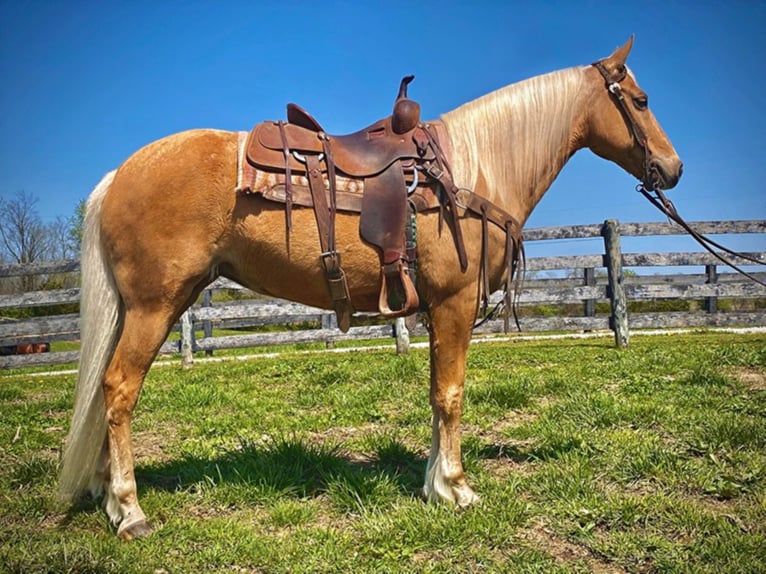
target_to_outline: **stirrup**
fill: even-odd
[[[379,298],[379,310],[382,316],[389,318],[401,317],[410,315],[418,310],[419,306],[419,298],[411,277],[410,275],[407,261],[403,259],[399,259],[391,263],[382,265],[381,268],[381,290]],[[400,286],[402,292],[397,294],[403,297],[402,305],[396,309],[390,308],[389,295],[393,294],[389,287],[389,281],[395,282]]]

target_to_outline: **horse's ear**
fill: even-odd
[[[606,68],[611,72],[617,72],[623,70],[628,56],[632,48],[634,40],[634,35],[631,35],[627,42],[622,46],[618,48],[607,58],[603,62]]]

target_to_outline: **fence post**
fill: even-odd
[[[589,268],[584,268],[583,283],[584,286],[596,286],[595,269],[591,267]],[[588,299],[584,301],[584,317],[595,317],[595,305],[596,301],[593,299]]]
[[[408,354],[410,341],[409,332],[404,317],[399,317],[395,320],[394,327],[394,333],[396,340],[396,351],[397,355],[404,355]]]
[[[602,234],[605,245],[605,260],[608,276],[608,288],[611,305],[610,327],[614,330],[616,347],[622,348],[629,344],[629,333],[627,313],[627,305],[623,285],[622,257],[618,224],[617,220],[611,219],[605,221],[602,227]]]
[[[203,292],[202,307],[212,307],[212,289],[205,289]],[[212,321],[208,319],[203,321],[203,336],[206,338],[210,338],[213,334]],[[213,356],[213,349],[205,351],[206,356]]]
[[[705,266],[707,279],[706,284],[714,284],[718,282],[717,266],[714,264],[710,264]],[[705,306],[707,313],[716,313],[717,309],[717,296],[711,296],[705,298]]]
[[[181,353],[181,360],[182,368],[189,368],[193,366],[194,333],[191,313],[191,309],[187,309],[181,316],[181,343],[180,347]]]
[[[332,313],[323,313],[321,316],[321,329],[333,329],[337,328],[337,319],[336,315],[333,311]],[[325,345],[326,349],[333,349],[335,346],[334,341],[330,340],[326,340]]]

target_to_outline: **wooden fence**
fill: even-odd
[[[551,312],[576,303],[580,312],[547,316],[524,316],[521,320],[522,331],[595,331],[612,329],[618,347],[629,344],[630,329],[766,325],[766,288],[726,268],[707,252],[626,253],[621,250],[621,237],[684,235],[683,229],[672,223],[619,223],[611,219],[602,224],[530,229],[524,231],[526,243],[602,238],[603,254],[532,257],[527,260],[528,277],[518,298],[521,309],[533,307]],[[185,313],[176,330],[181,332],[180,340],[168,340],[160,353],[181,353],[183,362],[190,365],[193,353],[245,347],[316,342],[333,345],[336,341],[397,338],[398,350],[405,351],[408,336],[426,334],[420,325],[411,334],[402,329],[403,322],[356,325],[344,334],[337,329],[332,312],[279,300],[252,299],[214,303],[213,291],[239,287],[221,279],[204,292],[202,299]],[[6,310],[78,303],[80,290],[73,288],[32,292],[0,296],[0,348],[40,341],[77,341],[79,337],[79,317],[75,314],[41,316],[25,319],[7,319]],[[758,234],[758,240],[766,239],[766,220],[694,222],[693,226],[702,233],[719,235]],[[0,279],[21,276],[79,272],[78,261],[0,266]],[[0,356],[0,368],[75,362],[79,356],[76,350],[29,355]],[[700,311],[628,312],[628,307],[638,301],[701,300]],[[282,330],[218,335],[213,330],[250,328],[281,324]],[[721,310],[718,300],[751,301],[749,311]],[[502,332],[503,320],[492,320],[475,330],[481,334]],[[763,280],[766,276],[763,268],[740,258],[733,260]],[[766,266],[766,250],[747,253]],[[680,273],[673,269],[680,266],[696,268],[698,272]],[[596,312],[608,302],[609,312]]]

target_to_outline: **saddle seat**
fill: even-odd
[[[424,132],[417,128],[419,123],[419,109],[412,113],[412,106],[407,106],[407,119],[402,119],[405,115],[397,115],[397,106],[392,115],[377,121],[362,130],[346,135],[327,135],[319,124],[306,110],[293,103],[287,105],[288,122],[265,122],[255,127],[249,140],[247,155],[250,162],[257,166],[268,166],[277,169],[285,169],[285,138],[289,144],[290,151],[299,153],[290,157],[290,170],[305,171],[305,166],[298,157],[307,153],[320,154],[324,152],[325,141],[331,142],[334,167],[345,175],[359,178],[370,177],[382,172],[397,160],[407,160],[434,161],[435,155],[428,145],[428,140]],[[412,125],[405,132],[398,131]]]

